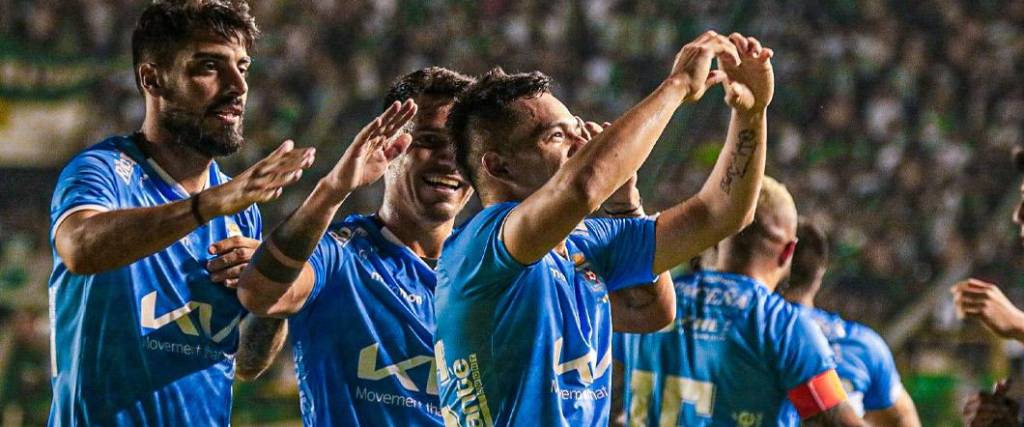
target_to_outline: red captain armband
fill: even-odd
[[[788,392],[788,397],[798,412],[801,419],[806,419],[832,408],[842,402],[847,400],[847,396],[835,369],[830,369],[815,376],[805,383],[795,387]]]

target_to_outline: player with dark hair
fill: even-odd
[[[247,308],[261,316],[287,317],[293,341],[304,424],[308,426],[441,426],[433,351],[435,267],[444,240],[451,232],[456,217],[473,192],[457,170],[448,134],[444,126],[454,99],[473,80],[454,71],[432,66],[409,74],[398,80],[387,94],[384,114],[360,133],[328,176],[321,179],[313,193],[263,242],[250,268],[241,275],[238,295]],[[386,185],[381,208],[374,215],[354,215],[328,226],[339,207],[351,192],[376,182],[383,174]],[[409,134],[400,132],[407,121]]]
[[[242,120],[247,92],[246,74],[251,62],[248,52],[259,33],[244,1],[158,1],[145,9],[132,36],[134,71],[147,111],[139,133],[110,137],[75,156],[61,173],[51,206],[51,237],[55,267],[49,280],[53,401],[50,416],[50,425],[130,425],[135,426],[228,425],[240,321],[246,313],[232,288],[261,236],[261,219],[255,203],[274,199],[313,162],[313,149],[295,149],[289,141],[231,181],[212,159],[235,152],[243,145]]]
[[[675,279],[676,318],[672,325],[651,334],[617,334],[615,338],[615,384],[623,389],[614,406],[616,425],[661,426],[727,425],[798,425],[801,417],[808,425],[863,425],[849,402],[835,370],[835,358],[822,332],[812,320],[772,291],[789,272],[792,254],[796,246],[797,211],[791,196],[784,186],[766,176],[760,189],[754,221],[748,227],[719,243],[716,269],[700,271]],[[787,399],[799,410],[799,417],[791,423],[777,421]]]
[[[650,285],[660,274],[749,223],[763,172],[765,157],[766,108],[773,94],[772,52],[753,39],[733,34],[730,39],[709,31],[682,48],[668,77],[653,93],[591,139],[587,124],[573,115],[549,90],[549,79],[539,72],[511,74],[495,69],[483,76],[460,97],[448,119],[459,165],[486,207],[448,238],[438,265],[436,354],[443,416],[447,425],[605,425],[608,420],[612,327],[626,331],[658,330],[674,317],[674,298],[669,285]],[[653,218],[585,219],[634,176],[680,104],[698,101],[709,87],[723,81],[733,114],[724,149],[705,187],[695,196]],[[621,207],[612,213],[640,210],[638,205]],[[718,58],[719,69],[711,70],[712,58]]]
[[[793,256],[792,269],[787,287],[782,293],[787,300],[803,308],[805,313],[818,324],[829,343],[836,353],[837,373],[856,412],[872,425],[903,427],[921,426],[913,401],[902,385],[891,351],[881,336],[865,325],[843,319],[835,314],[814,307],[814,301],[828,266],[829,253],[827,239],[823,231],[802,217],[797,230],[799,242]],[[782,418],[794,425],[798,424],[799,416],[789,404]]]

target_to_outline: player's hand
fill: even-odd
[[[375,182],[384,174],[389,163],[408,148],[412,140],[411,135],[403,131],[403,127],[413,118],[417,111],[417,105],[410,99],[402,103],[396,101],[384,112],[360,131],[332,170],[321,182],[340,194],[346,194]]]
[[[315,154],[315,148],[294,148],[294,143],[288,139],[269,155],[238,175],[231,181],[200,193],[200,212],[204,218],[233,214],[243,210],[255,203],[266,202],[278,198],[285,187],[301,179],[302,170],[312,165]],[[213,206],[212,210],[205,206]]]
[[[676,83],[686,91],[682,102],[694,102],[700,99],[708,88],[724,80],[724,73],[719,70],[712,71],[711,62],[713,58],[717,58],[719,64],[735,68],[740,65],[741,59],[734,44],[725,37],[713,31],[708,31],[684,46],[677,54],[668,81]]]
[[[1014,426],[1019,425],[1019,404],[1007,396],[1010,380],[1004,380],[997,383],[992,393],[980,392],[970,397],[963,410],[964,424],[969,427],[981,427]]]
[[[754,37],[746,37],[738,33],[732,33],[728,39],[735,46],[740,58],[741,62],[737,63],[726,61],[719,61],[718,68],[715,72],[724,72],[723,83],[726,93],[725,100],[728,105],[738,112],[751,113],[759,113],[764,111],[772,100],[774,92],[774,74],[770,60],[774,52],[769,48],[762,47],[761,43]]]
[[[631,178],[613,193],[604,203],[602,207],[606,213],[611,212],[625,212],[642,211],[639,191],[636,186],[637,182],[637,175],[635,172]],[[584,138],[588,141],[596,136],[611,126],[611,123],[607,122],[600,124],[590,121],[584,121],[582,128]]]
[[[217,256],[208,262],[206,267],[210,275],[211,282],[222,283],[229,288],[233,288],[237,286],[239,276],[249,262],[260,242],[251,238],[240,236],[235,236],[214,243],[208,249],[209,253]]]
[[[974,318],[980,320],[992,331],[1005,338],[1020,339],[1024,338],[1024,313],[1012,304],[1001,290],[994,284],[973,278],[957,283],[950,289],[954,296],[954,303],[958,311],[968,318]]]

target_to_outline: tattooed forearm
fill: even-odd
[[[738,178],[742,178],[746,175],[755,147],[755,131],[748,129],[739,132],[736,149],[731,153],[728,168],[720,183],[720,187],[726,194],[730,193],[734,181]]]
[[[265,318],[250,316],[243,324],[241,328],[239,350],[236,356],[236,373],[242,380],[252,380],[257,378],[271,365],[283,346],[287,333],[287,323],[283,319]]]

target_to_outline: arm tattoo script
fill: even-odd
[[[283,346],[287,333],[287,325],[284,319],[250,317],[243,325],[240,337],[239,350],[236,357],[236,368],[242,378],[254,379],[264,372],[273,362],[277,354]]]
[[[725,174],[720,183],[720,187],[726,194],[730,193],[734,180],[745,176],[755,147],[754,141],[755,131],[748,129],[740,132],[738,136],[738,141],[736,149],[730,155],[729,165]]]

